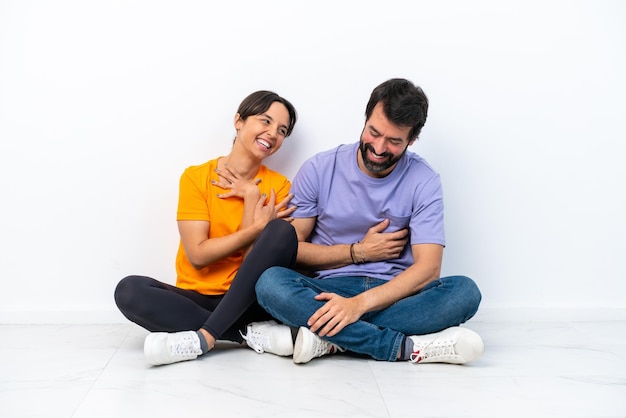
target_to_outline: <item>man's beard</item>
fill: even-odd
[[[370,144],[366,144],[361,141],[359,148],[361,152],[363,162],[367,170],[374,174],[380,173],[395,165],[399,160],[405,153],[408,147],[400,154],[395,157],[393,153],[386,152],[380,155],[381,157],[385,157],[389,158],[385,161],[380,163],[374,162],[369,159],[367,153],[367,149],[368,150],[377,155],[372,145]]]

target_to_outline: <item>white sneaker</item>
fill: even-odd
[[[333,354],[339,352],[344,352],[345,350],[337,345],[322,339],[317,335],[305,327],[300,327],[296,339],[294,347],[293,359],[294,363],[306,363],[314,358],[323,356],[329,354]]]
[[[410,357],[410,362],[415,363],[430,363],[439,362],[457,364],[463,364],[475,360],[483,354],[484,350],[484,345],[480,336],[475,332],[465,328],[457,327],[452,327],[439,332],[425,335],[409,336],[414,344],[414,351]]]
[[[183,332],[169,333],[161,332],[151,333],[147,336],[144,342],[144,355],[148,364],[153,365],[160,365],[196,359],[202,353],[198,336],[195,331],[181,331]]]
[[[286,325],[279,324],[275,321],[271,320],[263,322],[254,322],[248,325],[246,335],[241,334],[248,346],[260,354],[265,352],[275,354],[281,356],[289,356],[293,354],[293,342],[290,328]]]

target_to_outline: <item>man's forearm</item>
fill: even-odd
[[[330,269],[342,267],[353,263],[350,250],[350,244],[339,244],[330,246],[324,245],[314,244],[307,242],[299,242],[297,261],[299,267],[309,270],[317,270]]]
[[[384,284],[368,290],[354,297],[360,299],[360,305],[364,307],[364,313],[384,309],[396,302],[409,296],[416,294],[429,283],[439,278],[439,269],[437,265],[422,265],[414,264],[406,270]]]

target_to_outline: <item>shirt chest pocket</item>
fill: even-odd
[[[384,216],[390,220],[390,224],[388,228],[383,232],[394,232],[409,227],[410,220],[411,218],[411,214],[403,215],[398,215],[387,212]]]

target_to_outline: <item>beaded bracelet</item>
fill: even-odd
[[[360,263],[365,263],[366,261],[363,251],[363,244],[360,242],[359,241],[360,247],[360,252],[361,258]]]

